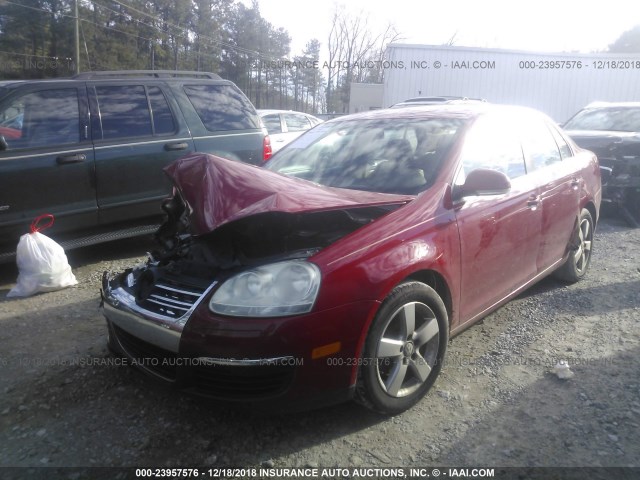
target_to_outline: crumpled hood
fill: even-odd
[[[414,196],[377,193],[326,187],[307,181],[290,177],[255,166],[222,158],[207,154],[195,153],[178,159],[164,169],[179,190],[183,198],[193,210],[190,220],[192,233],[196,235],[206,234],[227,223],[249,216],[266,212],[283,212],[292,213],[325,211],[351,207],[392,205],[412,201]]]

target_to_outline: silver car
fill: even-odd
[[[266,110],[258,110],[258,113],[262,120],[267,130],[271,140],[271,146],[274,153],[312,127],[322,122],[322,120],[311,115],[305,113],[287,110]]]

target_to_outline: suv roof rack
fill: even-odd
[[[71,77],[74,79],[88,79],[104,77],[141,77],[172,78],[180,78],[184,77],[199,78],[206,78],[214,80],[221,80],[221,77],[217,74],[208,72],[192,71],[162,70],[123,70],[119,71],[99,71],[83,72]]]

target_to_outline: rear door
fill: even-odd
[[[566,252],[579,212],[579,198],[581,187],[580,176],[570,148],[556,129],[542,118],[532,117],[523,127],[522,131],[523,147],[530,178],[537,185],[542,223],[541,228],[540,247],[536,262],[538,271],[542,272],[560,261]]]
[[[95,184],[93,147],[89,137],[87,97],[85,86],[74,82],[44,84],[40,83],[15,91],[0,103],[0,123],[5,141],[4,149],[0,151],[0,243],[14,245],[20,234],[26,233],[33,218],[44,213],[54,214],[56,219],[54,226],[47,233],[55,238],[71,230],[77,230],[95,225],[97,221],[97,209]]]
[[[101,225],[130,221],[138,221],[146,217],[161,216],[160,201],[171,193],[171,184],[162,169],[176,159],[194,150],[193,140],[169,89],[161,82],[104,83],[100,82],[89,85],[89,96],[93,122],[97,185],[97,200]]]
[[[464,300],[460,308],[461,322],[469,321],[493,306],[537,274],[536,261],[540,239],[541,217],[536,187],[527,176],[520,140],[513,125],[499,119],[484,118],[478,120],[466,137],[460,160],[460,171],[454,183],[462,185],[467,174],[477,168],[495,169],[507,175],[511,181],[511,191],[501,195],[466,197],[458,208],[456,214],[460,237],[461,253],[461,296]]]

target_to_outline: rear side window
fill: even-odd
[[[548,127],[542,120],[532,119],[524,124],[522,133],[523,147],[527,161],[531,171],[537,170],[561,161],[561,155],[557,144]]]
[[[230,85],[185,85],[184,90],[206,128],[210,131],[219,131],[253,129],[260,128],[256,112],[252,105],[240,91]]]
[[[103,135],[103,139],[110,139],[128,137],[148,136],[152,135],[152,128],[149,107],[144,86],[96,86],[96,92],[100,109]]]
[[[284,118],[289,132],[302,131],[309,129],[312,126],[306,116],[293,114],[284,114]]]
[[[572,152],[571,149],[566,141],[554,126],[549,125],[548,127],[552,134],[555,140],[560,152],[561,158],[563,160],[572,156]]]
[[[96,86],[95,89],[100,110],[103,135],[104,140],[131,137],[141,137],[155,135],[167,135],[176,132],[176,123],[165,96],[160,88],[156,86],[150,86],[146,88],[142,85],[121,85],[117,86]]]
[[[282,133],[281,123],[279,114],[274,114],[270,115],[267,115],[262,118],[264,124],[270,134]]]
[[[18,97],[0,109],[0,135],[4,136],[9,149],[47,147],[80,142],[78,93],[75,88],[45,90],[31,93]]]
[[[176,131],[176,127],[173,116],[166,99],[160,88],[152,86],[148,88],[149,101],[152,111],[154,131],[155,135],[171,134]]]

